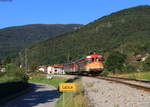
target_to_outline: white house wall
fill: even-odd
[[[64,70],[61,68],[48,67],[47,70],[48,74],[64,74]]]

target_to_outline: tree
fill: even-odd
[[[8,56],[4,59],[3,64],[5,65],[11,63],[11,58],[12,57]]]
[[[126,55],[123,54],[119,52],[115,51],[114,51],[110,53],[106,61],[106,67],[109,71],[113,71],[115,74],[117,70],[121,71],[123,67],[123,63],[124,64],[126,59]]]
[[[5,69],[6,67],[6,71],[4,75],[2,76],[5,76],[6,81],[20,81],[27,82],[28,81],[28,77],[25,72],[24,72],[18,67],[14,64],[12,63],[8,63],[10,64],[6,64]]]
[[[35,72],[37,69],[39,65],[39,63],[35,61],[31,63],[30,70],[31,72]]]

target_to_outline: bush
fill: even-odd
[[[119,52],[115,51],[111,52],[106,61],[106,67],[109,71],[113,71],[115,73],[121,71],[125,62],[126,58],[126,55],[123,54]]]
[[[107,76],[109,73],[109,71],[107,70],[105,70],[99,75],[103,76]]]
[[[124,68],[124,72],[127,73],[136,71],[136,67],[133,65],[127,64]]]
[[[28,76],[24,73],[26,72],[24,72],[18,67],[11,63],[12,64],[7,64],[5,68],[6,68],[6,72],[5,72],[2,74],[1,75],[0,81],[2,82],[6,81],[4,82],[9,81],[20,81],[27,82],[28,80]]]

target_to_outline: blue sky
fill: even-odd
[[[113,12],[119,11],[119,10],[123,9],[140,5],[150,5],[150,0],[13,0],[10,2],[6,0],[0,0],[0,28],[2,28],[10,26],[15,26],[29,24],[70,24],[74,23],[83,24],[88,24],[88,23],[97,19],[105,15],[107,15]]]

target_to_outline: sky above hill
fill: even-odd
[[[88,23],[97,19],[101,17],[126,8],[133,7],[141,5],[150,5],[150,0],[0,0],[0,14],[1,12],[0,19],[0,28],[4,28],[5,27],[22,25],[29,24],[73,24],[71,23],[78,24],[88,24]]]

